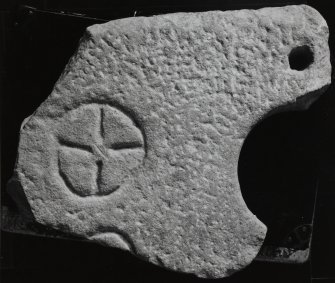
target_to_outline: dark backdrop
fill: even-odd
[[[263,262],[255,262],[245,269],[228,279],[217,280],[223,282],[311,282],[335,282],[335,186],[335,106],[334,83],[308,111],[278,114],[262,122],[250,133],[241,154],[239,162],[239,178],[243,195],[249,208],[270,228],[266,242],[277,243],[283,241],[285,231],[314,218],[314,226],[311,259],[303,265],[274,264]],[[113,19],[138,15],[148,15],[180,11],[194,11],[238,9],[306,3],[315,8],[324,16],[330,28],[330,47],[333,56],[335,31],[333,11],[330,3],[315,1],[180,1],[91,1],[42,0],[38,1],[2,2],[0,23],[1,37],[0,41],[1,101],[1,190],[2,204],[11,207],[15,205],[5,191],[5,185],[12,173],[15,161],[20,125],[24,118],[30,115],[48,95],[71,55],[75,52],[79,39],[87,26]],[[168,271],[141,261],[117,249],[109,249],[88,243],[35,237],[2,232],[1,271],[3,282],[39,281],[44,282],[121,282],[186,282],[203,281],[192,276]]]

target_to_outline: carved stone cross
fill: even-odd
[[[91,104],[83,106],[66,114],[62,122],[59,127],[58,140],[60,145],[58,161],[60,175],[69,189],[73,192],[81,196],[100,195],[107,195],[119,188],[123,180],[131,170],[141,163],[144,156],[144,144],[143,137],[141,132],[130,118],[120,110],[106,105]]]

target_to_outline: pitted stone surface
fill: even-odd
[[[108,245],[127,250],[148,261],[173,270],[195,274],[200,277],[225,277],[244,267],[254,259],[264,240],[266,228],[248,209],[241,195],[237,174],[239,152],[250,129],[260,120],[270,113],[294,107],[306,107],[318,96],[319,90],[330,83],[331,68],[329,58],[327,24],[318,12],[307,6],[287,6],[289,7],[220,12],[181,13],[150,17],[127,18],[89,27],[81,41],[77,52],[70,61],[51,94],[22,126],[15,174],[23,188],[36,220],[45,225]]]

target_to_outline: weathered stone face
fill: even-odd
[[[81,42],[77,52],[70,61],[50,96],[22,126],[15,174],[23,188],[35,218],[40,223],[111,246],[125,249],[146,260],[173,270],[191,273],[201,277],[225,277],[249,264],[258,253],[266,233],[266,228],[248,209],[241,195],[237,174],[237,167],[240,149],[250,129],[268,113],[287,108],[279,106],[307,106],[316,97],[319,89],[329,84],[331,71],[328,46],[328,28],[323,18],[313,9],[307,6],[287,6],[289,7],[221,12],[181,13],[150,17],[127,18],[89,27]]]

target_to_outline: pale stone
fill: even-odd
[[[225,277],[248,265],[257,255],[266,234],[266,227],[248,209],[241,195],[237,173],[239,153],[246,136],[254,125],[270,113],[295,107],[305,108],[319,95],[319,90],[330,83],[331,67],[329,57],[327,24],[317,11],[307,6],[286,6],[288,7],[220,12],[181,13],[149,17],[127,18],[89,27],[81,41],[77,52],[70,61],[51,94],[21,128],[15,176],[22,186],[36,220],[45,225],[110,246],[127,250],[141,258],[169,269],[195,274],[200,277],[215,278]]]

